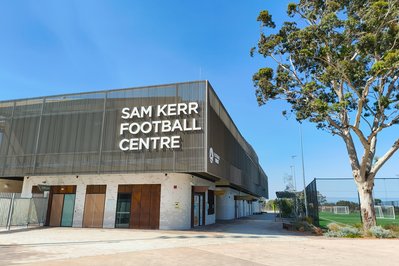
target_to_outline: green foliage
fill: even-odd
[[[268,67],[259,70],[253,77],[258,103],[262,105],[273,99],[285,99],[291,106],[291,111],[295,113],[297,120],[308,120],[317,124],[318,128],[329,130],[334,134],[339,134],[348,127],[349,119],[343,119],[343,114],[352,114],[361,108],[360,113],[372,123],[374,118],[380,119],[383,112],[391,108],[399,108],[399,91],[396,77],[399,73],[399,6],[395,0],[378,1],[374,0],[356,1],[318,1],[302,0],[297,3],[290,3],[287,8],[287,14],[293,21],[286,21],[277,30],[271,14],[265,10],[261,12],[258,17],[263,29],[256,50],[262,56],[271,58],[277,62],[275,69]],[[395,89],[388,89],[392,83]],[[381,123],[387,124],[386,118]]]
[[[362,232],[358,228],[346,226],[342,226],[338,224],[334,223],[327,224],[328,230],[324,235],[328,237],[338,237],[353,238],[357,238],[362,236]]]
[[[369,229],[369,233],[373,236],[377,238],[393,238],[394,236],[393,232],[389,230],[382,228],[384,227],[378,226],[374,226]]]
[[[350,212],[353,212],[360,209],[358,208],[360,207],[358,203],[344,200],[341,200],[336,202],[336,206],[348,206]]]
[[[287,199],[277,199],[278,205],[280,209],[282,217],[288,218],[289,216],[290,218],[293,213],[294,205],[292,201],[293,200]]]
[[[268,210],[277,210],[278,208],[276,201],[277,200],[267,200],[269,201],[265,202],[265,206],[264,207]]]
[[[392,231],[393,233],[397,233],[395,234],[399,235],[399,225],[391,224],[389,225],[382,226],[384,227],[382,228]]]
[[[261,11],[259,15],[257,20],[262,22],[262,25],[265,27],[275,28],[276,25],[275,24],[272,20],[272,17],[267,10],[263,10],[265,11]]]
[[[319,204],[322,205],[327,203],[327,201],[326,196],[322,195],[318,190],[317,193],[317,199]]]
[[[382,202],[382,200],[377,198],[374,199],[374,204],[376,205],[380,205]]]
[[[362,230],[362,229],[360,224],[358,224],[354,227],[339,224],[335,223],[331,223],[327,225],[328,230],[324,235],[328,237],[342,237],[353,238],[362,237],[363,235],[372,236],[378,238],[393,238],[395,237],[395,233],[389,229],[384,229],[383,227],[379,226],[375,226],[371,227],[365,234]]]

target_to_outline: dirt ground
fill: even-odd
[[[0,265],[59,265],[63,263],[70,265],[203,265],[338,265],[395,265],[399,258],[398,250],[399,246],[398,240],[359,239],[334,239],[305,235],[282,230],[281,223],[277,222],[269,215],[257,215],[231,222],[219,223],[196,230],[184,231],[168,231],[158,230],[154,231],[121,229],[46,228],[13,231],[0,233]]]

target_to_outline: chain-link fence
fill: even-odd
[[[325,227],[331,222],[350,225],[361,224],[360,203],[356,186],[353,178],[315,178],[306,188],[308,204],[308,211],[309,215],[313,220],[315,225]],[[399,178],[376,178],[374,184],[373,195],[377,221],[377,225],[399,225]]]
[[[43,196],[43,194],[33,194],[32,198],[22,198],[20,193],[0,193],[0,229],[9,229],[13,226],[22,226],[37,225],[42,226],[45,222],[48,203],[48,198]]]

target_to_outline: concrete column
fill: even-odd
[[[76,190],[76,194],[74,212],[73,223],[73,227],[82,227],[83,221],[84,206],[85,202],[86,189],[86,185],[84,184],[77,184]]]
[[[170,176],[161,186],[161,195],[160,218],[160,229],[164,230],[183,229],[189,229],[191,226],[191,187],[190,183],[191,177],[187,176],[175,176],[177,177]]]
[[[234,194],[230,192],[230,190],[229,189],[225,189],[225,194],[220,196],[216,196],[216,219],[221,220],[230,220],[235,218],[235,207]]]
[[[118,188],[118,184],[112,184],[108,183],[107,185],[106,192],[105,205],[104,214],[104,218],[103,227],[106,228],[114,228],[115,226],[116,208],[117,202]]]
[[[24,179],[22,187],[21,196],[25,198],[29,198],[32,197],[32,193],[31,192],[32,188],[32,184],[31,180],[30,180],[26,177],[24,177]]]

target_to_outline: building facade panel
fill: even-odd
[[[204,111],[206,107],[205,96],[205,82],[193,82],[160,86],[128,89],[94,93],[47,97],[29,100],[23,100],[1,103],[0,108],[0,153],[0,163],[2,163],[2,177],[15,176],[57,174],[151,172],[163,171],[186,172],[205,172],[204,157],[205,122]],[[173,138],[177,144],[175,148],[170,150]],[[134,145],[128,151],[122,150],[130,145]],[[125,130],[121,132],[121,124],[125,124]],[[123,116],[128,113],[133,114],[128,118]],[[139,125],[142,129],[137,132]],[[134,143],[129,142],[132,138]]]
[[[228,181],[234,186],[240,187],[249,192],[259,196],[268,197],[267,181],[267,177],[259,164],[258,158],[254,150],[243,138],[214,91],[208,83],[208,100],[209,106],[208,111],[207,144],[208,142],[207,150],[208,154],[207,167],[207,171],[211,174]]]

